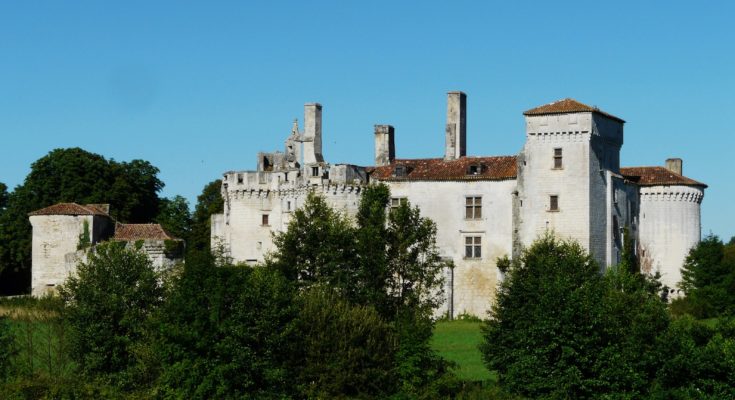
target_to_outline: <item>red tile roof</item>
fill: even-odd
[[[176,239],[169,234],[162,228],[160,224],[126,224],[118,223],[116,226],[115,232],[113,240],[127,241],[136,240],[172,240]]]
[[[60,203],[29,213],[29,216],[58,215],[90,215],[109,216],[103,207],[110,205],[99,205],[101,204],[87,205],[82,206],[76,203]]]
[[[706,184],[697,181],[675,173],[663,167],[657,166],[651,167],[629,167],[620,169],[622,175],[626,178],[636,183],[640,186],[678,185],[695,186],[706,188]]]
[[[498,156],[496,157],[462,157],[456,160],[446,161],[441,158],[400,160],[396,160],[390,165],[371,168],[370,178],[382,181],[431,181],[440,180],[445,181],[468,180],[500,180],[515,179],[517,174],[516,161],[516,156]],[[396,166],[406,166],[406,176],[395,176]],[[481,167],[476,174],[469,174],[472,165]]]
[[[626,122],[620,118],[605,112],[596,107],[593,107],[582,103],[570,98],[566,98],[525,111],[523,114],[529,116],[540,115],[559,114],[583,112],[591,112],[596,113],[621,122]]]

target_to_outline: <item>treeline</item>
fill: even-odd
[[[31,253],[31,227],[27,213],[61,202],[75,202],[81,204],[109,203],[111,216],[121,222],[128,223],[160,222],[172,235],[186,240],[190,246],[201,250],[209,245],[209,214],[221,211],[222,201],[219,192],[220,182],[216,181],[206,185],[192,215],[187,201],[179,195],[170,199],[158,197],[165,184],[158,178],[159,170],[147,161],[139,160],[120,162],[76,148],[54,150],[31,165],[31,171],[22,184],[18,186],[9,193],[6,185],[0,182],[0,295],[30,293]]]
[[[45,395],[67,397],[200,398],[445,398],[461,390],[461,384],[450,372],[450,365],[433,351],[429,344],[433,329],[433,314],[442,296],[442,267],[435,245],[436,226],[407,204],[388,212],[390,193],[385,185],[365,187],[355,221],[331,209],[321,197],[310,193],[303,207],[295,211],[286,231],[275,236],[276,250],[262,266],[232,265],[225,252],[189,251],[186,263],[161,275],[156,274],[146,256],[117,243],[101,244],[60,289],[60,298],[54,311],[67,329],[65,351],[80,378],[43,381],[32,375],[10,377],[2,395],[13,396],[32,390]]]

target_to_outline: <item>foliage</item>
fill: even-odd
[[[295,211],[286,231],[275,234],[273,238],[275,246],[278,250],[268,262],[285,277],[303,288],[321,285],[329,286],[348,298],[353,298],[354,285],[359,284],[355,279],[355,250],[353,244],[354,230],[347,218],[329,207],[325,199],[314,192],[310,192],[303,206]]]
[[[135,250],[125,248],[124,243],[111,242],[99,245],[88,255],[89,261],[78,264],[76,276],[70,276],[59,291],[65,304],[65,318],[69,325],[70,353],[79,365],[81,372],[90,377],[100,376],[108,378],[119,384],[132,384],[141,377],[135,376],[136,348],[145,336],[145,325],[150,315],[161,303],[162,289],[150,261],[145,254]]]
[[[393,372],[393,355],[396,350],[397,342],[390,325],[370,306],[353,306],[327,290],[314,289],[308,292],[303,297],[302,306],[296,322],[296,329],[300,338],[300,351],[295,359],[294,366],[297,372],[302,394],[309,398],[383,398],[395,391],[396,380]]]
[[[191,233],[187,241],[187,250],[195,252],[210,252],[211,220],[211,214],[223,213],[224,203],[221,193],[221,180],[216,180],[209,183],[203,188],[202,192],[197,198],[197,203],[192,218]]]
[[[190,214],[188,201],[184,197],[177,195],[170,199],[166,198],[162,199],[159,206],[159,212],[154,221],[158,223],[173,237],[186,240],[189,236],[191,231],[192,219]]]
[[[90,232],[89,227],[89,222],[85,219],[83,222],[83,230],[80,234],[78,238],[77,250],[87,249],[91,244]]]
[[[600,275],[598,266],[578,243],[558,240],[549,234],[539,239],[512,264],[505,281],[501,285],[496,302],[483,329],[484,343],[480,347],[489,370],[497,370],[502,384],[510,391],[533,398],[581,398],[625,393],[634,397],[646,392],[649,383],[658,368],[659,357],[655,350],[656,335],[667,328],[668,321],[665,306],[646,279],[637,274],[631,274],[623,268],[612,269],[606,276]]]
[[[12,357],[15,355],[15,339],[9,323],[6,317],[0,317],[0,383],[4,382],[10,373]]]
[[[675,300],[672,305],[673,310],[680,313],[688,313],[698,318],[706,318],[729,314],[735,311],[735,245],[725,245],[718,237],[710,235],[690,250],[682,269],[682,279],[680,286],[686,294],[685,298]]]
[[[651,398],[656,399],[713,399],[735,398],[735,322],[731,319],[722,321],[717,327],[713,328],[695,320],[688,315],[674,321],[667,332],[660,340],[660,352],[665,357],[665,361],[657,374]]]
[[[2,212],[5,208],[6,207],[8,198],[7,187],[4,183],[0,182],[0,214],[2,214]]]
[[[180,257],[183,255],[185,244],[185,242],[181,240],[164,240],[164,253],[167,257],[172,259]]]
[[[157,389],[161,397],[188,398],[209,398],[278,397],[285,396],[294,390],[286,364],[296,351],[295,347],[297,342],[292,325],[298,311],[293,300],[294,293],[290,284],[275,271],[264,268],[217,266],[212,255],[203,253],[186,261],[182,275],[175,279],[167,301],[156,319],[156,353],[160,360],[161,373]]]
[[[159,170],[146,161],[117,162],[79,148],[55,149],[31,165],[31,171],[22,185],[18,186],[7,198],[7,207],[0,217],[0,281],[5,292],[21,293],[27,292],[30,282],[31,240],[31,226],[28,219],[29,212],[61,202],[76,202],[81,204],[100,203],[109,203],[112,216],[123,222],[148,222],[158,214],[158,193],[164,186],[157,176]]]

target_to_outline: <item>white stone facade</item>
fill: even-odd
[[[441,312],[449,312],[453,316],[464,312],[481,316],[490,308],[502,275],[497,267],[497,258],[517,256],[521,250],[547,231],[578,241],[593,255],[603,269],[620,261],[624,231],[631,235],[649,272],[660,271],[667,286],[674,289],[680,278],[679,269],[687,252],[700,238],[699,208],[706,185],[681,175],[681,161],[662,167],[620,168],[620,151],[623,144],[623,120],[570,99],[549,104],[526,111],[526,141],[518,156],[492,157],[466,157],[466,94],[450,91],[448,98],[446,141],[443,158],[411,160],[395,159],[394,128],[388,125],[375,125],[375,166],[331,165],[325,162],[321,152],[321,104],[305,105],[305,132],[300,132],[296,122],[286,143],[285,153],[258,153],[258,171],[230,171],[223,175],[222,194],[225,201],[224,214],[212,215],[212,245],[222,247],[237,262],[260,263],[273,248],[272,233],[286,229],[291,213],[302,205],[309,189],[322,193],[330,205],[352,216],[356,213],[363,187],[374,182],[386,182],[396,202],[404,198],[437,224],[437,244],[440,254],[454,266],[447,269],[447,300]]]

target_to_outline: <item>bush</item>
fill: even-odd
[[[217,266],[212,255],[203,252],[188,260],[181,275],[175,278],[168,300],[157,317],[156,326],[156,354],[160,357],[161,374],[156,391],[163,397],[204,399],[209,398],[239,398],[284,397],[294,392],[293,380],[287,367],[296,350],[297,340],[293,326],[298,310],[293,301],[294,293],[290,284],[274,270],[259,267]]]
[[[481,350],[489,370],[497,370],[501,384],[512,392],[533,398],[583,398],[617,396],[639,397],[645,393],[658,367],[659,358],[655,350],[657,333],[665,330],[668,322],[665,306],[646,279],[621,268],[602,276],[596,263],[576,242],[561,241],[548,234],[534,243],[518,260],[514,260],[498,293],[497,300],[483,329],[484,339]]]
[[[88,256],[89,260],[78,265],[76,277],[71,275],[59,291],[66,306],[64,318],[69,324],[70,354],[79,365],[81,372],[90,377],[105,377],[121,385],[134,384],[141,378],[134,375],[137,360],[136,351],[145,336],[145,329],[148,318],[161,302],[163,293],[157,276],[147,256],[139,251],[126,249],[124,243],[111,242],[97,246]]]
[[[294,361],[294,367],[298,372],[298,381],[303,395],[309,398],[334,398],[338,397],[361,398],[376,398],[383,397],[394,392],[397,387],[393,369],[393,355],[396,351],[397,341],[390,325],[370,306],[352,306],[329,291],[316,289],[305,294],[296,324],[298,334],[300,338],[299,355]]]

